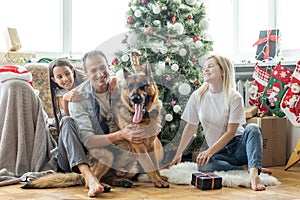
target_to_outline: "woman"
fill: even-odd
[[[178,163],[181,159],[182,153],[189,143],[195,133],[196,133],[198,124],[201,123],[206,140],[208,145],[208,149],[199,153],[197,157],[198,170],[204,172],[235,170],[249,169],[251,184],[252,189],[258,191],[265,190],[265,186],[261,182],[259,175],[260,171],[271,173],[269,169],[262,169],[262,138],[261,129],[255,124],[250,124],[244,129],[242,125],[246,123],[242,96],[236,91],[234,69],[232,64],[228,58],[216,55],[211,55],[206,61],[203,70],[204,82],[202,86],[192,94],[182,115],[182,119],[187,122],[176,154],[170,165]]]
[[[75,101],[82,101],[82,96],[78,94],[77,90],[72,90],[77,86],[81,84],[81,83],[85,81],[85,77],[82,72],[74,68],[70,61],[64,58],[60,58],[53,61],[49,64],[49,77],[50,85],[51,97],[53,108],[53,112],[55,119],[55,126],[59,133],[59,122],[62,117],[69,114],[68,106],[68,102]]]
[[[46,124],[46,120],[40,99],[39,98],[30,84],[19,76],[15,78],[11,78],[4,80],[7,76],[0,78],[0,149],[0,170],[5,169],[7,170],[17,177],[21,176],[27,172],[40,172],[46,170],[56,170],[56,161],[50,152],[50,151],[56,147],[56,143],[47,128]]]

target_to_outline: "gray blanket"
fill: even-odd
[[[4,169],[11,173],[2,178],[2,182],[7,176],[14,177],[20,177],[28,172],[40,172],[50,170],[56,170],[56,159],[51,155],[50,151],[56,147],[56,143],[47,128],[43,111],[40,99],[35,93],[33,89],[27,82],[20,80],[7,80],[9,81],[0,82],[0,159],[0,170]]]

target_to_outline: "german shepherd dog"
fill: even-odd
[[[111,94],[112,114],[107,116],[108,125],[111,133],[124,128],[128,123],[133,123],[144,128],[148,137],[144,139],[142,143],[138,144],[131,143],[126,140],[118,141],[112,145],[118,149],[118,154],[108,148],[96,148],[89,150],[87,157],[93,174],[100,180],[105,192],[110,191],[110,186],[133,187],[133,183],[130,179],[135,176],[138,171],[137,161],[140,163],[144,171],[153,183],[155,187],[164,188],[168,188],[169,184],[166,177],[160,175],[154,152],[154,140],[161,128],[161,116],[162,104],[158,97],[158,88],[152,76],[151,67],[147,64],[145,68],[134,73],[127,71],[123,66],[123,79],[117,82],[119,84],[113,83],[114,87],[109,88]],[[81,174],[73,173],[54,173],[34,180],[25,184],[22,188],[49,188],[66,187],[78,185],[82,185],[86,182],[84,178]]]

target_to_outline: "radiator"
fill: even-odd
[[[238,92],[242,95],[244,102],[244,106],[246,107],[250,106],[249,103],[249,98],[250,94],[249,93],[249,89],[251,85],[251,80],[245,79],[247,80],[237,80],[236,84]]]

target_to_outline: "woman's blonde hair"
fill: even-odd
[[[236,90],[235,77],[234,69],[233,65],[230,60],[226,57],[218,55],[210,55],[206,60],[212,59],[216,59],[215,60],[220,67],[220,68],[223,72],[223,90],[225,90],[227,102],[229,102],[231,98],[232,90],[232,89]],[[201,101],[202,96],[208,89],[208,83],[206,82],[204,82],[198,90],[198,96]]]

